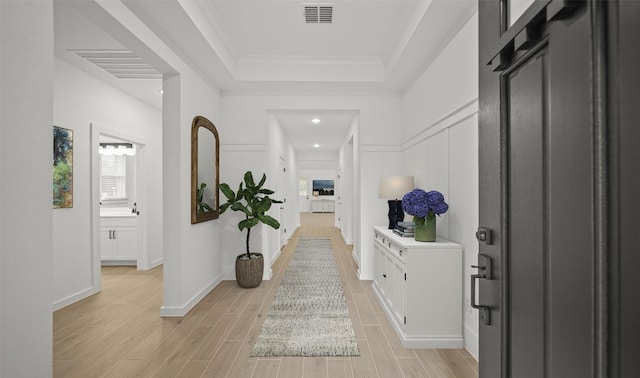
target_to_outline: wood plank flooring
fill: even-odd
[[[448,377],[475,378],[478,374],[478,363],[466,350],[411,350],[403,347],[375,298],[369,281],[359,281],[355,273],[357,268],[351,256],[351,248],[345,244],[338,230],[333,227],[333,214],[302,214],[301,226],[283,249],[273,268],[274,277],[255,289],[242,289],[233,281],[223,281],[183,318],[160,318],[159,311],[162,301],[162,266],[142,273],[131,267],[106,267],[102,269],[103,292],[54,312],[53,377],[318,377],[329,378],[354,377],[379,378],[400,377]],[[248,357],[299,238],[305,236],[326,236],[331,238],[347,299],[361,356],[348,358],[300,357],[262,358]]]

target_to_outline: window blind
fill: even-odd
[[[120,155],[101,155],[101,177],[100,181],[101,195],[101,200],[127,199],[126,186],[126,156]]]

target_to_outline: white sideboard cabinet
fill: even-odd
[[[377,298],[406,348],[463,348],[462,324],[463,294],[462,281],[462,247],[458,244],[438,238],[435,242],[417,242],[413,238],[401,237],[385,227],[374,227],[374,245],[375,251],[373,288]]]
[[[136,217],[101,217],[100,237],[101,257],[102,265],[136,265],[138,252],[138,234]]]
[[[333,200],[312,200],[311,203],[311,209],[313,213],[317,212],[330,213],[335,212],[335,201]]]

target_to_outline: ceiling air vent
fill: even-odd
[[[333,15],[333,6],[329,5],[305,5],[305,22],[308,24],[331,24]]]
[[[162,74],[153,67],[131,51],[127,50],[68,50],[119,79],[162,79]]]

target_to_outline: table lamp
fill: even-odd
[[[379,191],[379,199],[388,199],[389,209],[388,217],[389,221],[389,229],[394,229],[399,221],[404,220],[404,213],[402,209],[401,198],[407,193],[414,189],[414,176],[383,176],[380,178]]]

